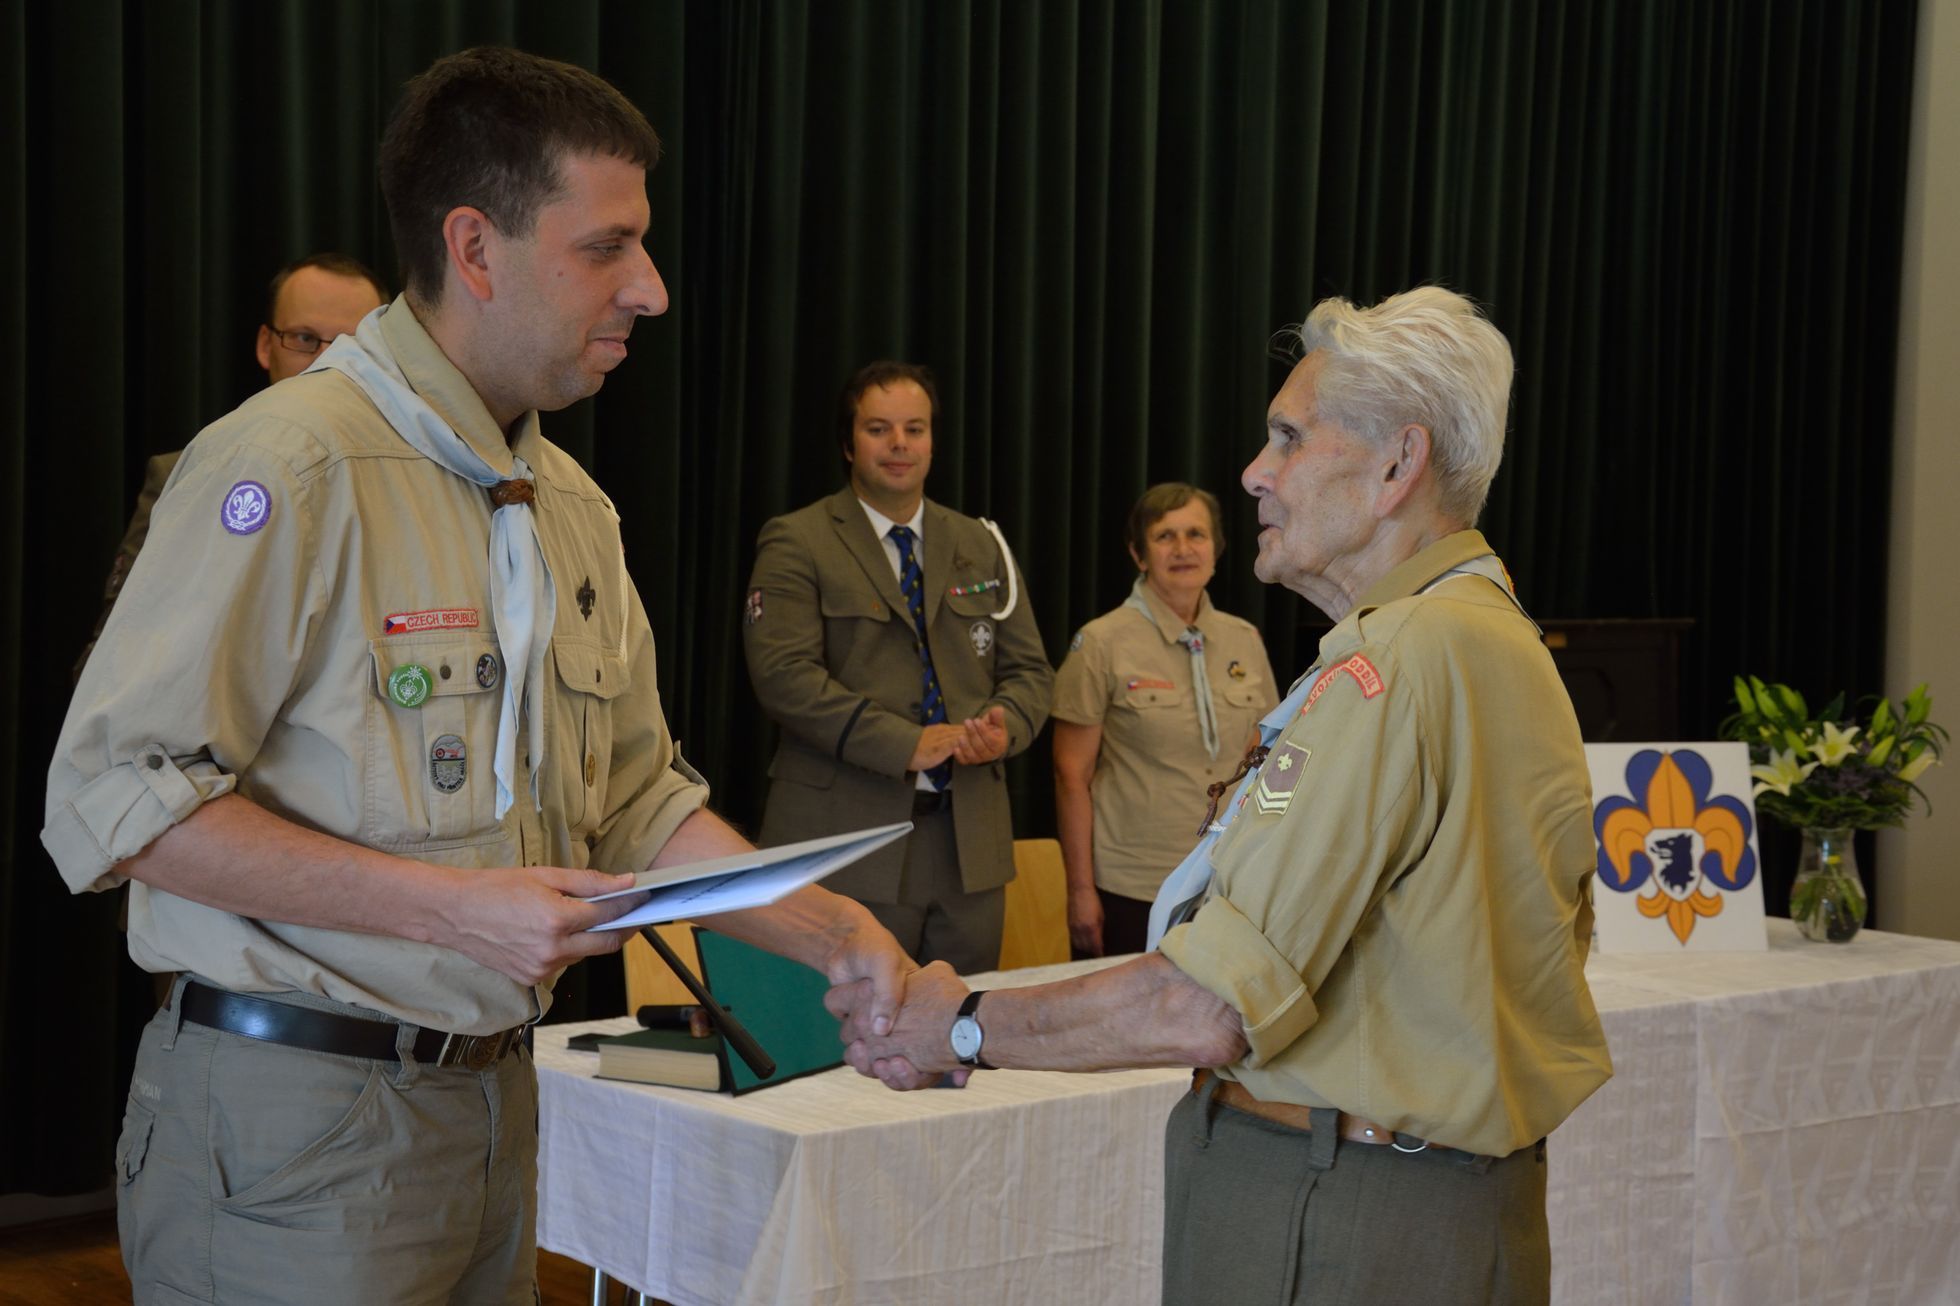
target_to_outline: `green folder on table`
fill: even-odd
[[[696,1041],[679,1031],[649,1030],[600,1040],[600,1077],[691,1087],[709,1087],[705,1078],[675,1064],[712,1054],[719,1066],[718,1089],[737,1095],[842,1065],[842,1050],[837,1022],[822,1005],[829,985],[823,976],[806,966],[707,929],[695,927],[701,979],[715,999],[730,1011],[776,1062],[776,1073],[766,1080],[758,1077],[738,1056],[733,1056],[718,1034]]]

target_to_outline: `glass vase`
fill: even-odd
[[[1860,879],[1851,828],[1803,828],[1802,844],[1790,901],[1790,914],[1805,938],[1842,944],[1855,937],[1864,923],[1869,903]]]

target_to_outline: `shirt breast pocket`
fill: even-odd
[[[1142,712],[1164,712],[1173,711],[1183,705],[1187,699],[1186,691],[1170,685],[1132,685],[1126,687],[1118,699],[1129,708]]]
[[[968,652],[990,671],[995,661],[997,622],[992,613],[1003,603],[1003,595],[992,588],[978,592],[962,594],[947,592],[942,600],[945,611],[957,625],[962,654]]]
[[[1266,691],[1255,682],[1250,684],[1233,683],[1217,688],[1215,698],[1222,752],[1229,752],[1242,747],[1266,709]]]
[[[895,614],[882,598],[868,590],[840,587],[824,590],[819,596],[819,607],[823,620],[824,660],[833,673],[849,683],[865,683],[876,679],[875,667],[887,636],[887,624]],[[906,632],[910,634],[912,628],[907,614]]]
[[[612,700],[629,688],[628,664],[622,656],[583,641],[555,637],[550,644],[559,682],[558,710],[547,755],[546,772],[555,774],[558,791],[569,828],[575,837],[589,836],[604,820],[613,743]]]
[[[502,837],[495,813],[494,755],[501,702],[503,667],[495,640],[486,635],[442,632],[394,636],[370,641],[372,690],[367,702],[364,821],[370,841],[382,846],[405,847],[440,842],[464,844]]]
[[[1133,677],[1117,691],[1115,698],[1129,724],[1129,730],[1117,729],[1127,740],[1153,755],[1191,748],[1197,744],[1199,737],[1195,711],[1189,692],[1154,678],[1147,683],[1134,683],[1138,678]]]

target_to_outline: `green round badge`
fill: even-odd
[[[409,663],[399,666],[390,675],[387,682],[389,695],[394,702],[406,708],[416,708],[421,706],[429,696],[432,688],[432,678],[428,669],[418,664]]]

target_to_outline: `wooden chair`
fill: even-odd
[[[657,955],[646,941],[636,934],[623,946],[623,955],[628,1014],[635,1013],[642,1005],[688,1005],[695,1001],[681,981]],[[661,937],[698,978],[700,974],[699,956],[691,923],[673,922],[655,927]]]
[[[1007,885],[1000,968],[1009,969],[1066,962],[1070,959],[1066,877],[1060,844],[1055,838],[1015,840],[1014,847],[1016,878]]]

